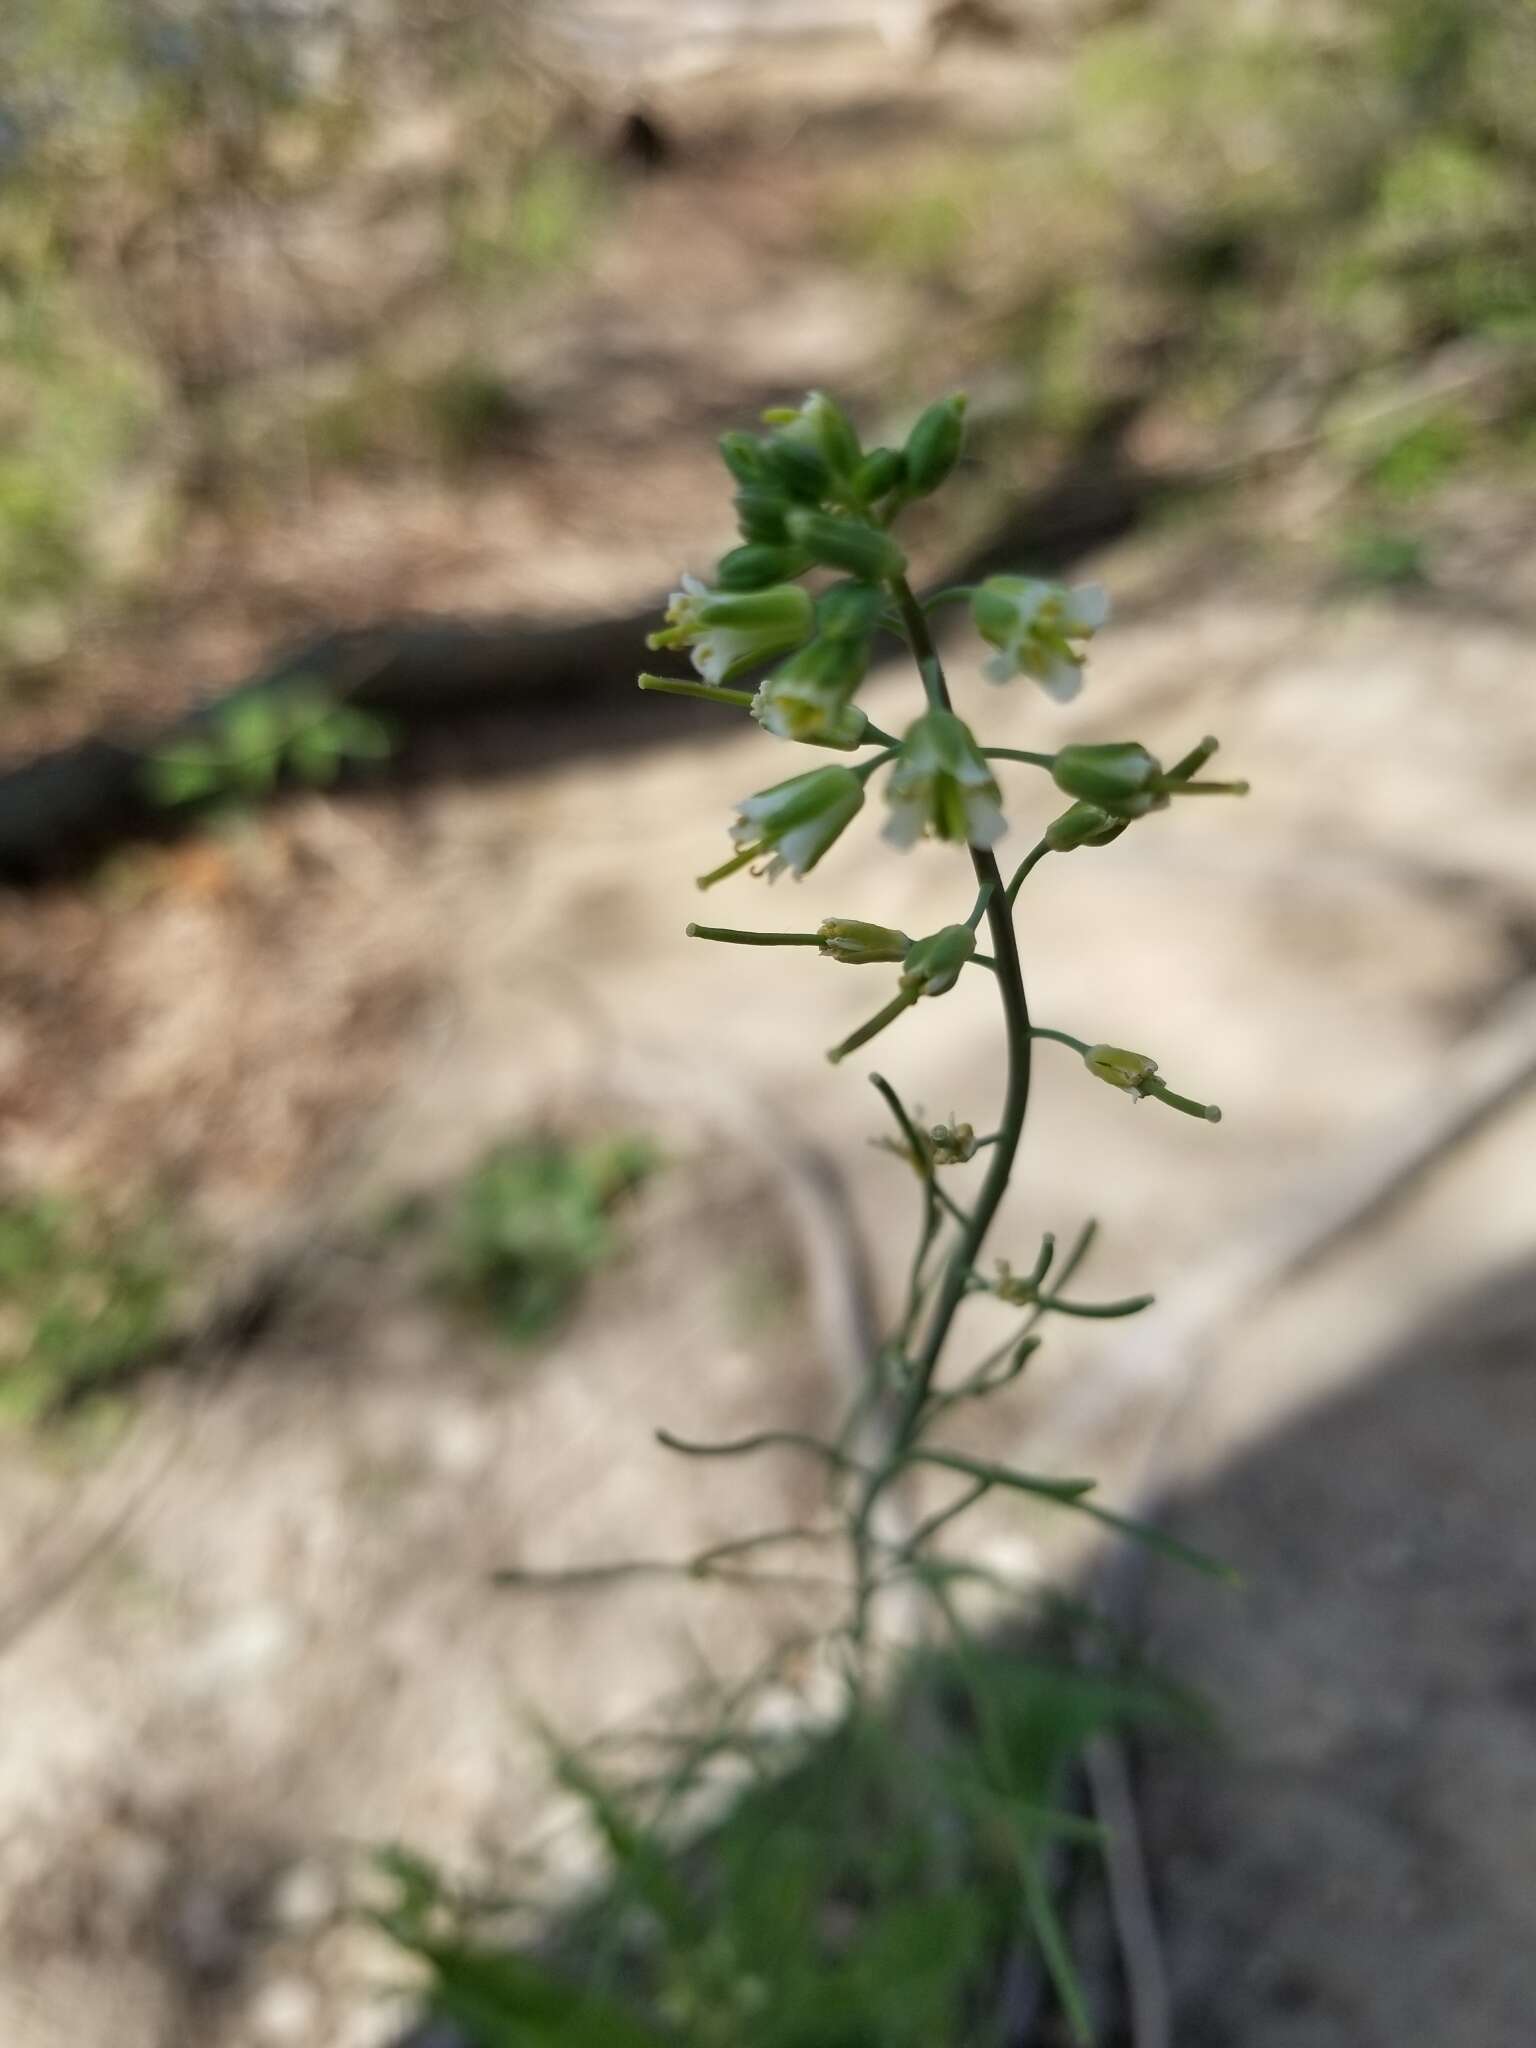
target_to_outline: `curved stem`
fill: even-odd
[[[1009,882],[1006,894],[1007,901],[1011,909],[1025,880],[1042,859],[1052,850],[1048,842],[1042,839],[1025,857]]]
[[[897,1433],[898,1452],[904,1454],[926,1404],[936,1368],[969,1277],[1010,1180],[1028,1106],[1031,1072],[1031,1027],[1010,903],[1005,894],[997,861],[990,849],[971,847],[970,852],[978,887],[988,892],[985,913],[1005,1019],[1007,1050],[1005,1099],[986,1175],[969,1219],[950,1253],[922,1349],[912,1366]],[[905,579],[895,582],[894,591],[930,703],[941,710],[952,708],[943,669],[924,613]]]

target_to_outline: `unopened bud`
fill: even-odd
[[[789,538],[786,520],[789,502],[784,492],[771,483],[759,483],[746,486],[736,494],[734,501],[739,531],[746,542],[785,546]]]
[[[976,952],[975,932],[966,924],[953,924],[913,943],[905,957],[900,983],[902,989],[926,996],[937,996],[953,988],[962,970]]]
[[[766,444],[763,453],[764,466],[769,475],[790,498],[807,505],[819,505],[831,487],[832,477],[828,464],[818,449],[809,442],[784,435],[777,437]]]
[[[818,927],[817,937],[821,951],[829,958],[847,964],[870,964],[903,961],[913,943],[907,935],[896,929],[852,919],[828,918]]]
[[[914,495],[926,495],[937,489],[947,478],[957,463],[963,443],[966,397],[959,394],[929,406],[918,419],[907,440],[904,453],[907,489]]]
[[[844,410],[825,393],[814,391],[809,393],[801,408],[783,426],[784,438],[801,441],[814,448],[832,473],[841,478],[850,478],[860,465],[861,451],[856,431]]]
[[[906,474],[905,458],[902,452],[888,447],[880,447],[870,453],[855,472],[852,482],[853,495],[861,504],[874,504],[904,482]]]
[[[857,581],[843,581],[831,586],[816,599],[817,631],[822,638],[841,642],[852,640],[867,641],[874,634],[886,601],[883,593],[877,586]]]
[[[1114,816],[1097,805],[1080,800],[1048,825],[1043,836],[1048,846],[1054,851],[1068,851],[1084,846],[1099,846],[1109,844],[1126,829],[1128,821]]]
[[[809,566],[808,558],[803,552],[787,545],[776,546],[764,543],[749,543],[727,552],[719,561],[716,572],[716,584],[719,589],[730,592],[751,592],[779,583],[791,581]]]
[[[1136,1052],[1104,1044],[1089,1046],[1083,1055],[1084,1063],[1096,1077],[1140,1100],[1146,1095],[1157,1071],[1157,1061]]]
[[[723,461],[733,477],[745,486],[761,482],[763,475],[762,445],[755,436],[739,431],[732,431],[721,436],[718,445]]]
[[[1120,819],[1131,819],[1167,805],[1168,798],[1161,788],[1162,766],[1146,748],[1134,742],[1096,744],[1071,744],[1059,750],[1054,759],[1053,777],[1058,787],[1073,797],[1082,798]]]
[[[843,569],[866,582],[880,583],[902,575],[907,560],[891,536],[865,522],[840,518],[815,511],[795,509],[787,514],[786,525],[789,536],[822,564]]]

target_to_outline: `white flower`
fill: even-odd
[[[910,847],[926,832],[938,838],[987,849],[1002,837],[1008,827],[1000,806],[1000,789],[964,722],[951,712],[932,709],[909,727],[885,790],[891,811],[883,835],[897,847]]]
[[[845,766],[827,766],[796,776],[739,801],[731,835],[738,850],[733,858],[699,881],[702,888],[767,854],[765,870],[770,880],[787,869],[800,877],[809,872],[862,807],[865,792],[861,778]]]
[[[815,630],[815,608],[808,593],[795,584],[782,584],[751,592],[718,592],[685,571],[680,589],[670,595],[665,627],[647,638],[651,649],[690,648],[693,666],[705,681],[719,686],[743,671],[800,646]]]
[[[794,660],[762,682],[754,698],[750,714],[767,731],[777,737],[847,750],[861,746],[868,721],[867,715],[849,700],[849,692]]]
[[[987,680],[1004,684],[1017,674],[1028,675],[1059,703],[1071,700],[1081,688],[1085,651],[1074,642],[1086,642],[1109,617],[1109,600],[1103,588],[1093,584],[1070,588],[1039,579],[1005,575],[989,578],[972,594],[972,612],[979,633],[998,650],[983,666]]]

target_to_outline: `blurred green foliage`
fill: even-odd
[[[148,759],[145,770],[147,787],[154,800],[168,807],[193,804],[241,808],[257,803],[287,777],[312,786],[332,784],[346,765],[385,759],[392,745],[389,727],[377,717],[338,701],[320,682],[298,679],[284,686],[252,690],[205,717],[201,735],[177,741]]]
[[[33,1422],[56,1414],[146,1361],[168,1338],[174,1274],[166,1232],[154,1223],[127,1225],[111,1221],[101,1207],[79,1198],[39,1196],[0,1201],[0,1413],[14,1421]]]
[[[934,1654],[912,1667],[889,1707],[816,1734],[737,1743],[753,1778],[717,1821],[680,1843],[663,1819],[704,1777],[722,1744],[702,1742],[657,1780],[627,1789],[568,1752],[558,1755],[561,1781],[584,1807],[608,1859],[606,1883],[531,1950],[496,1938],[496,1919],[455,1897],[428,1863],[396,1850],[379,1859],[394,1894],[379,1923],[428,1967],[430,2012],[459,2025],[475,2048],[583,2048],[591,2042],[692,2048],[933,2048],[937,2042],[1000,2048],[998,1982],[1020,1943],[1019,1870],[1039,1898],[1049,1860],[1097,1856],[1098,1830],[1062,1807],[1086,1743],[1106,1728],[1198,1725],[1192,1702],[1149,1675],[1086,1669],[1057,1657],[970,1646],[963,1658]]]
[[[553,147],[520,166],[502,165],[499,176],[487,177],[483,170],[457,199],[450,220],[452,258],[459,272],[472,281],[512,287],[576,265],[589,249],[610,205],[611,184],[603,166],[567,149]]]
[[[546,1335],[572,1311],[589,1277],[621,1250],[616,1211],[662,1164],[658,1149],[644,1136],[624,1135],[573,1144],[553,1137],[526,1138],[499,1146],[487,1155],[456,1191],[445,1221],[437,1284],[447,1296],[490,1320],[510,1344],[527,1345]]]

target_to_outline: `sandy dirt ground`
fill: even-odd
[[[858,1061],[834,1073],[820,1053],[879,1000],[880,977],[800,956],[721,951],[682,936],[734,799],[784,772],[785,755],[758,733],[648,750],[414,804],[303,805],[240,843],[165,856],[137,901],[62,903],[110,1001],[73,1096],[42,1098],[14,1141],[30,1171],[83,1172],[149,1133],[214,1238],[301,1256],[268,1325],[238,1357],[143,1388],[122,1442],[91,1460],[4,1445],[5,1650],[0,2035],[28,2048],[381,2041],[399,2020],[394,1961],[340,1913],[359,1843],[401,1836],[462,1865],[531,1842],[551,1817],[523,1703],[585,1733],[711,1667],[735,1669],[791,1618],[705,1589],[549,1602],[488,1587],[492,1567],[667,1553],[812,1507],[803,1471],[679,1472],[649,1440],[657,1422],[707,1432],[824,1420],[846,1375],[807,1315],[783,1163],[801,1139],[841,1157],[887,1303],[909,1238],[912,1183],[868,1142],[881,1128]],[[1528,1637],[1520,1614],[1531,1536],[1520,1481],[1529,1377],[1528,1295],[1491,1277],[1529,1251],[1529,1117],[1514,1112],[1294,1290],[1229,1332],[1177,1444],[1192,1529],[1250,1574],[1239,1617],[1204,1585],[1174,1591],[1162,1622],[1172,1663],[1229,1709],[1235,1740],[1216,1757],[1159,1759],[1148,1792],[1189,2042],[1508,2042],[1530,1947]],[[1214,1259],[1363,1135],[1433,1097],[1447,1053],[1527,972],[1536,871],[1526,812],[1536,764],[1523,635],[1495,619],[1306,604],[1254,585],[1194,596],[1164,551],[1156,575],[1132,552],[1097,566],[1134,597],[1070,717],[1020,695],[986,694],[989,734],[1019,743],[1131,731],[1165,753],[1212,729],[1257,788],[1243,808],[1187,804],[1106,849],[1048,861],[1030,885],[1020,925],[1039,1019],[1152,1051],[1175,1084],[1224,1105],[1217,1130],[1120,1099],[1042,1046],[1038,1100],[999,1252],[1103,1218],[1097,1288],[1163,1287]],[[496,1135],[540,1121],[656,1129],[675,1161],[634,1213],[634,1244],[556,1345],[520,1363],[425,1300],[418,1272],[367,1227],[391,1195],[448,1182]],[[1124,1339],[1072,1329],[1053,1339],[1015,1409],[1006,1449],[1041,1471],[1102,1471],[1112,1500],[1170,1387],[1131,1381],[1108,1403],[1086,1397]],[[860,914],[927,929],[969,904],[963,864],[936,847],[894,862],[864,819],[805,885],[726,884],[711,912],[747,924]],[[990,991],[980,978],[880,1043],[878,1066],[931,1112],[986,1120],[999,1083]],[[988,1553],[1030,1577],[1072,1568],[1082,1547],[1062,1520],[1014,1507],[982,1524]],[[50,1073],[45,1011],[12,1034],[13,1072]],[[1021,852],[1049,810],[1023,768],[1012,793]],[[889,725],[914,687],[893,674],[870,697]],[[1399,1969],[1404,1932],[1433,1922],[1437,1939]]]

